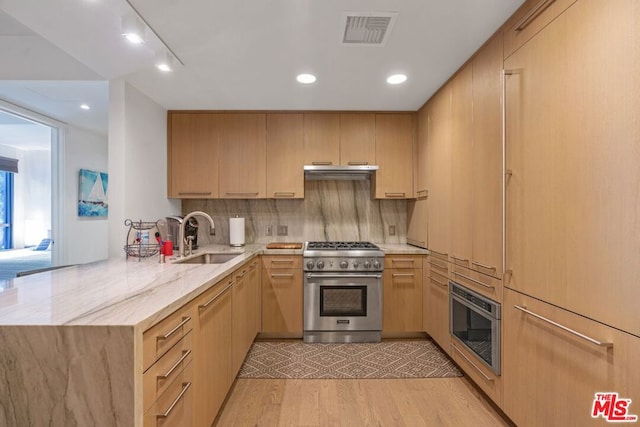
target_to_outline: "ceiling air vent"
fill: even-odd
[[[350,13],[345,14],[343,39],[342,37],[342,43],[348,45],[362,45],[383,46],[386,42],[391,32],[393,25],[398,14],[393,12],[387,13]]]

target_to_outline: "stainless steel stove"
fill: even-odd
[[[377,246],[368,242],[306,242],[303,250],[304,266],[304,342],[377,342],[381,341],[382,319],[382,272],[384,268],[384,252]]]

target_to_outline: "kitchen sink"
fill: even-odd
[[[242,254],[238,253],[203,253],[198,255],[189,257],[185,259],[175,261],[178,263],[191,264],[222,264],[227,262]]]

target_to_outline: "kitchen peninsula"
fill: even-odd
[[[0,383],[0,425],[90,425],[141,426],[143,417],[142,386],[143,378],[143,332],[206,290],[237,267],[257,256],[263,245],[248,245],[241,255],[226,263],[215,265],[177,264],[173,263],[159,264],[157,257],[139,260],[112,259],[19,278],[13,281],[15,287],[0,292],[0,338],[2,342],[0,364],[3,377]],[[209,247],[210,251],[232,251],[229,247]]]
[[[211,303],[230,288],[234,291],[233,281],[239,284],[242,277],[250,277],[249,270],[259,266],[259,255],[300,255],[302,250],[269,250],[259,243],[241,249],[209,244],[198,252],[239,253],[236,257],[222,264],[158,263],[158,257],[136,260],[111,259],[18,278],[0,294],[0,364],[3,377],[0,383],[0,425],[91,425],[142,426],[150,412],[153,419],[171,405],[163,403],[161,411],[150,410],[145,385],[144,371],[149,369],[147,339],[148,331],[166,323],[165,318],[177,319],[176,323],[183,324],[191,320],[188,316],[178,317],[186,306],[197,307],[192,314]],[[425,250],[400,244],[382,245],[388,253],[405,254],[427,254]],[[184,372],[197,363],[198,345],[194,345],[193,353],[183,350]],[[227,388],[223,387],[222,402],[239,366],[234,366]],[[243,360],[247,347],[243,347],[233,361]],[[189,340],[196,334],[180,326]],[[247,305],[245,318],[250,318],[251,305]],[[248,304],[254,304],[256,299],[247,298]],[[237,345],[229,342],[229,352]],[[255,337],[256,326],[249,342]],[[166,336],[177,330],[175,326]]]

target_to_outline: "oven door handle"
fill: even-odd
[[[368,278],[374,278],[378,279],[382,278],[382,274],[318,274],[308,273],[306,277],[309,278],[326,278],[337,279],[360,278],[365,279]]]

